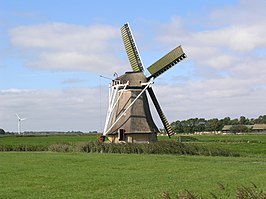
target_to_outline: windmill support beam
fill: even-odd
[[[110,99],[109,100],[109,106],[106,119],[105,125],[104,132],[106,132],[108,126],[110,122],[110,119],[112,115],[114,108],[118,102],[126,88],[129,84],[129,82],[128,82],[125,84],[122,85],[124,86],[122,91],[116,101],[115,101],[117,93],[119,89],[120,86],[121,88],[121,84],[116,85],[111,87],[110,90],[111,88],[111,95],[109,95]],[[107,133],[103,133],[104,136],[106,136],[106,134]]]
[[[110,85],[109,90],[109,104],[107,114],[105,123],[104,132],[105,132],[107,128],[109,123],[110,123],[110,119],[112,114],[112,109],[114,101],[118,91],[118,89]]]

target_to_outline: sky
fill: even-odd
[[[6,131],[17,132],[17,118],[16,113],[22,118],[28,118],[21,123],[21,131],[103,131],[107,107],[109,79],[101,78],[101,75],[112,79],[114,73],[121,75],[131,70],[120,34],[120,29],[127,21],[130,25],[143,62],[146,68],[177,46],[181,45],[187,56],[184,60],[154,80],[153,88],[164,112],[170,122],[197,117],[206,119],[227,117],[236,118],[242,116],[253,118],[266,114],[266,36],[266,2],[262,0],[224,0],[216,1],[210,0],[188,1],[174,0],[138,0],[130,1],[114,0],[110,1],[100,0],[96,1],[74,0],[27,0],[23,1],[9,0],[0,0],[0,127]],[[158,127],[162,127],[154,108],[151,107],[153,116]]]

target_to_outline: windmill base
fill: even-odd
[[[157,133],[129,133],[122,135],[124,136],[119,135],[119,133],[115,133],[117,134],[109,134],[108,136],[108,140],[113,143],[145,143],[156,142],[157,140]]]

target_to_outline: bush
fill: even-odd
[[[73,151],[73,147],[67,144],[53,144],[49,146],[48,149],[49,151],[58,152],[68,152]]]
[[[17,144],[15,145],[0,145],[0,151],[46,151],[48,150],[48,146],[43,145],[39,145],[25,144]]]
[[[93,142],[82,142],[73,144],[67,143],[60,143],[49,145],[18,144],[19,145],[0,145],[0,151],[43,151],[66,152],[76,152],[99,153],[109,153],[140,154],[163,154],[186,155],[194,155],[217,156],[239,156],[239,154],[228,151],[222,149],[212,148],[208,148],[192,143],[183,143],[176,141],[161,141],[149,143],[122,143],[118,144],[112,143],[104,143],[97,141]]]
[[[123,143],[117,144],[113,143],[91,142],[86,142],[80,143],[75,146],[76,151],[82,152],[93,153],[93,152],[100,153],[121,153],[132,154],[130,153],[139,154],[163,154],[186,155],[196,155],[219,156],[239,156],[239,154],[219,149],[210,149],[194,144],[185,143],[181,143],[176,141],[157,141],[159,142],[148,143],[150,144],[144,143],[139,144],[133,143]]]

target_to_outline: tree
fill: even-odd
[[[245,116],[241,116],[239,120],[239,124],[242,125],[246,125],[250,124],[250,123],[249,119],[244,117]]]
[[[238,132],[246,132],[251,130],[247,127],[244,125],[259,124],[266,124],[266,115],[262,115],[257,118],[255,118],[249,119],[244,116],[242,116],[238,119],[231,119],[230,117],[226,117],[222,119],[213,118],[213,119],[206,120],[203,118],[191,118],[187,120],[177,121],[171,123],[172,128],[175,133],[190,133],[208,131],[221,131],[224,126],[227,125],[240,125],[240,127],[234,127],[232,130],[237,133]]]
[[[256,123],[262,124],[266,124],[266,115],[262,115],[264,116],[260,115],[255,121],[256,121]]]
[[[219,120],[216,118],[212,119],[211,119],[207,121],[207,123],[206,130],[209,131],[219,131],[220,130],[219,125]]]
[[[249,132],[250,130],[247,126],[241,125],[234,125],[230,128],[230,132],[235,134],[238,133]]]
[[[5,131],[4,130],[0,128],[0,134],[5,134]]]
[[[179,134],[184,133],[183,127],[181,121],[177,120],[177,121],[171,123],[172,128],[175,133]]]
[[[226,117],[223,119],[219,120],[221,126],[228,125],[232,124],[231,123],[231,118],[230,117]]]
[[[238,119],[235,119],[231,120],[231,125],[238,125],[239,123]]]

